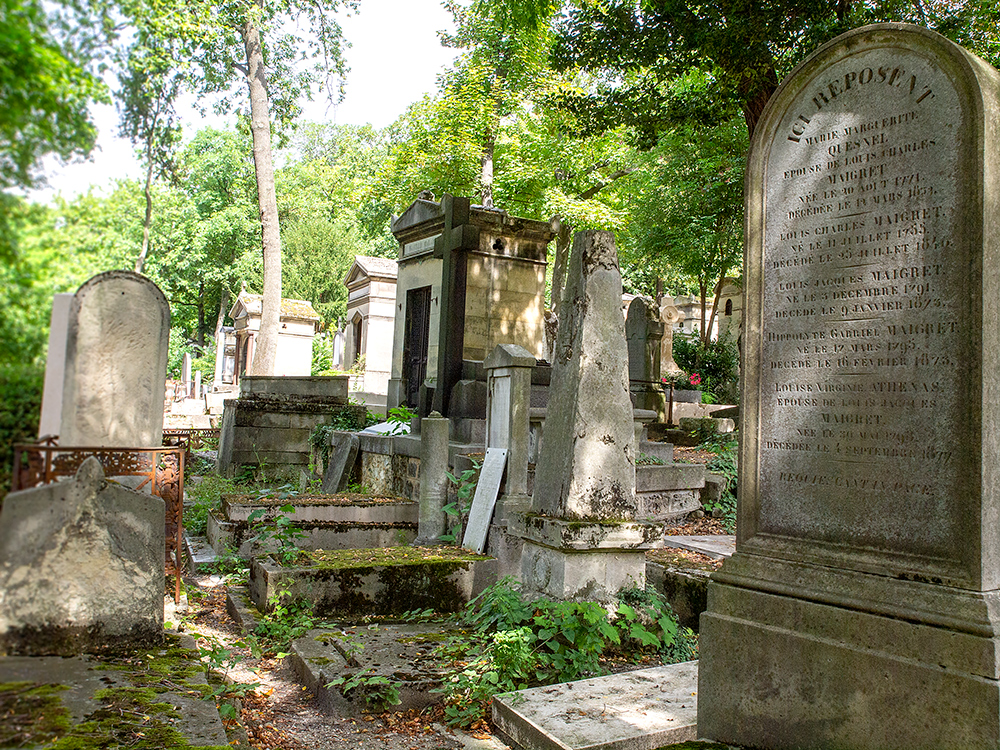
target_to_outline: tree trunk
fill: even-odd
[[[707,312],[706,308],[707,304],[707,280],[699,279],[701,329],[699,337],[703,347],[707,345],[710,339],[710,332],[707,328]]]
[[[481,199],[481,203],[484,208],[494,208],[493,194],[494,174],[494,158],[495,138],[492,129],[488,129],[485,135],[481,160],[481,174],[480,179]]]
[[[710,314],[708,322],[708,330],[712,329],[718,316],[718,311],[720,302],[721,292],[728,269],[723,268],[715,287],[715,291],[712,304],[712,311]],[[708,339],[704,343],[708,345]]]
[[[143,227],[143,238],[140,252],[136,259],[134,266],[135,273],[142,273],[148,252],[151,223],[152,205],[151,188],[154,166],[147,150],[147,170],[144,191],[146,206]]]
[[[569,255],[572,243],[572,226],[560,216],[557,233],[555,255],[553,263],[553,272],[550,299],[550,308],[557,316],[561,313],[558,308],[561,302],[566,273],[568,266]]]
[[[253,141],[253,151],[262,233],[263,267],[263,295],[261,325],[256,340],[251,375],[273,375],[276,361],[282,288],[281,277],[281,249],[269,120],[269,103],[266,85],[266,77],[259,31],[252,18],[248,18],[240,30],[246,51],[250,102],[250,122]]]
[[[220,297],[219,310],[217,315],[217,319],[215,327],[215,340],[218,341],[219,335],[224,324],[225,318],[228,312],[228,307],[229,293],[228,288],[224,285],[222,285],[220,291]]]
[[[198,323],[197,338],[198,345],[203,349],[205,345],[205,309],[204,286],[204,281],[199,282],[199,292],[197,306]]]

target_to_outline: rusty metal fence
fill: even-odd
[[[214,440],[217,447],[221,429],[215,428],[163,428],[163,446],[175,446],[185,448],[186,460],[190,462],[193,451],[205,448],[209,440]]]
[[[103,466],[105,477],[137,476],[146,478],[135,488],[140,490],[149,485],[150,493],[163,499],[166,507],[165,522],[166,539],[165,560],[166,575],[174,575],[175,603],[180,601],[180,580],[182,575],[183,515],[185,448],[176,446],[156,448],[92,447],[61,446],[48,444],[15,444],[14,449],[12,491],[31,488],[50,483],[62,477],[73,477],[85,459],[92,456],[97,458]]]

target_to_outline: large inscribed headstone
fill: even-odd
[[[166,298],[154,282],[139,274],[121,270],[102,273],[85,282],[74,296],[70,311],[66,343],[66,357],[59,443],[68,446],[155,447],[161,445],[170,313]]]
[[[1000,73],[937,34],[913,26],[892,24],[857,29],[830,42],[801,64],[777,90],[755,130],[748,167],[745,323],[737,552],[712,579],[708,611],[702,616],[699,736],[754,747],[996,747],[1000,741],[1000,689],[997,646],[1000,574],[1000,161]]]

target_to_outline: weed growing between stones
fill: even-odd
[[[636,466],[653,465],[665,465],[664,461],[658,457],[649,455],[641,451],[636,459]]]
[[[716,442],[705,443],[700,447],[716,455],[705,465],[708,471],[721,475],[726,479],[726,485],[719,500],[706,506],[706,509],[714,515],[716,510],[721,511],[720,519],[727,533],[735,533],[736,523],[738,467],[737,460],[737,446],[734,439],[724,443]]]
[[[300,526],[290,519],[295,509],[292,504],[284,504],[278,509],[279,513],[270,524],[264,523],[263,518],[268,513],[268,508],[259,508],[252,511],[248,518],[248,522],[252,525],[256,532],[257,544],[263,544],[270,540],[275,543],[276,547],[271,553],[277,561],[284,565],[293,563],[298,557],[301,551],[296,542],[307,536]]]
[[[482,461],[472,457],[472,468],[465,470],[457,477],[450,472],[445,472],[448,480],[456,489],[456,501],[446,504],[442,509],[448,517],[446,533],[439,536],[439,541],[448,544],[456,543],[466,522],[475,492]]]
[[[474,599],[459,616],[460,623],[469,628],[468,634],[451,639],[437,648],[437,656],[450,659],[457,665],[443,684],[446,720],[453,726],[469,726],[481,720],[494,694],[602,674],[601,658],[612,655],[635,659],[655,654],[666,664],[695,659],[697,637],[688,629],[680,627],[666,600],[652,589],[623,591],[611,617],[603,606],[594,602],[560,602],[542,599],[525,602],[514,580],[506,577]]]
[[[398,687],[394,682],[384,675],[368,675],[369,669],[363,669],[354,674],[346,674],[336,678],[327,683],[326,688],[337,687],[348,700],[354,700],[360,696],[364,699],[368,709],[378,712],[383,712],[391,706],[401,704],[401,699]]]
[[[270,600],[271,606],[258,623],[253,634],[259,639],[258,647],[262,652],[275,653],[280,659],[286,655],[292,641],[300,637],[310,630],[320,626],[320,622],[313,614],[311,602],[302,597],[292,598],[287,588],[275,591]]]

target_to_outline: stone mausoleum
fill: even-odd
[[[550,223],[514,217],[503,211],[470,205],[469,199],[445,195],[438,203],[426,192],[392,223],[391,230],[399,242],[399,250],[392,368],[388,388],[388,407],[408,404],[426,416],[432,409],[451,416],[449,406],[458,381],[473,383],[486,380],[476,376],[483,360],[499,344],[517,344],[539,359],[544,359],[545,338],[543,318],[547,243],[555,236]]]
[[[345,331],[345,366],[360,372],[360,397],[370,406],[375,406],[384,411],[392,360],[392,352],[395,317],[397,263],[394,259],[357,255],[344,281],[348,290],[347,323]]]
[[[282,299],[281,304],[277,355],[275,362],[274,376],[310,376],[312,356],[312,342],[321,318],[310,303],[302,300]],[[256,338],[260,330],[263,296],[240,292],[229,314],[234,323],[235,346],[234,385],[238,383],[240,378],[250,370],[255,350]]]

